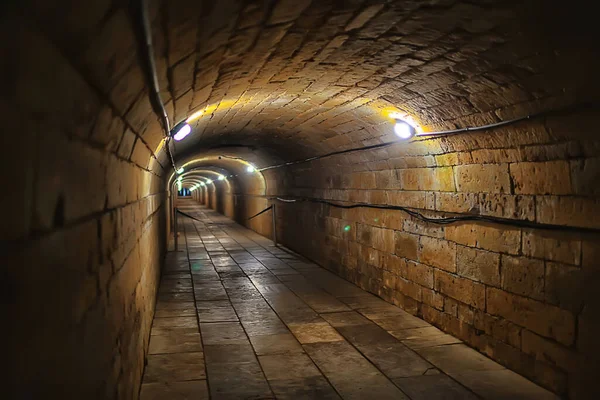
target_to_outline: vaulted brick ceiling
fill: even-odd
[[[207,110],[193,125],[193,134],[177,146],[177,153],[183,154],[208,145],[260,143],[269,146],[283,145],[280,151],[293,145],[293,155],[297,155],[302,145],[308,154],[392,140],[392,123],[387,114],[394,110],[402,110],[427,129],[449,128],[489,123],[568,103],[586,83],[591,65],[572,61],[591,52],[579,30],[558,30],[564,20],[531,2],[513,1],[464,2],[447,0],[417,1],[328,1],[294,0],[270,1],[194,1],[180,0],[156,4],[154,23],[157,54],[167,56],[161,59],[161,88],[175,123],[200,110]]]
[[[479,125],[581,102],[597,96],[599,80],[594,75],[600,64],[592,33],[597,31],[592,15],[572,1],[569,7],[551,7],[544,1],[369,0],[150,0],[151,20],[161,94],[173,126],[198,110],[207,111],[193,123],[193,134],[176,145],[176,157],[180,159],[223,145],[251,145],[286,159],[393,140],[391,111],[402,111],[427,130]],[[139,50],[142,39],[134,34],[136,15],[125,4],[106,1],[91,2],[66,1],[59,4],[33,0],[31,7],[21,7],[21,13],[36,22],[32,24],[49,38],[97,91],[111,99],[112,111],[125,117],[131,129],[141,136],[150,151],[157,148],[163,133],[150,103]],[[157,155],[163,167],[169,164],[163,151]],[[90,106],[91,117],[99,112]],[[80,83],[71,82],[71,91]]]

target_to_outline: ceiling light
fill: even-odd
[[[210,179],[209,178],[206,182],[207,184],[211,184],[213,181]]]
[[[190,191],[194,191],[195,189],[194,185],[193,187],[190,188]]]
[[[247,171],[247,172],[251,173],[255,171],[255,167],[251,165],[248,165],[246,169]]]
[[[396,135],[400,138],[405,140],[409,139],[415,135],[416,131],[414,127],[407,122],[403,120],[399,119],[396,119],[396,123],[394,127],[394,131]]]
[[[204,110],[199,110],[194,113],[187,118],[186,123],[190,123],[194,121],[202,116],[204,112]]]
[[[190,134],[191,130],[191,126],[186,123],[173,135],[174,140],[179,141],[180,141]]]
[[[182,174],[184,172],[184,168],[182,167],[180,168],[176,171],[178,175],[179,174]]]
[[[200,182],[201,187],[202,186],[205,186],[205,183],[204,182]]]
[[[218,180],[222,181],[225,180],[225,176],[221,175],[219,175],[218,178]]]

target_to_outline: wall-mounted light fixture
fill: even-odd
[[[416,133],[416,129],[412,125],[405,121],[401,119],[396,119],[396,122],[394,126],[394,132],[400,139],[406,140],[412,138]]]
[[[173,136],[173,139],[177,141],[181,141],[182,140],[191,133],[191,127],[189,124],[185,123],[183,125],[175,127],[177,128],[176,132]]]

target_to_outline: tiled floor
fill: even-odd
[[[196,203],[184,200],[179,202],[181,210],[203,221],[180,218],[182,228],[178,252],[169,253],[163,274],[151,336],[148,360],[141,390],[141,399],[340,399],[554,399],[552,394],[473,350],[440,330],[342,279],[320,267],[272,245],[271,241]]]

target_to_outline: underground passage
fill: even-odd
[[[8,346],[3,399],[600,399],[600,297],[600,137],[597,118],[600,110],[600,31],[589,4],[578,0],[562,4],[538,0],[56,0],[4,0],[0,5],[0,119],[3,125],[1,254],[2,330]]]

